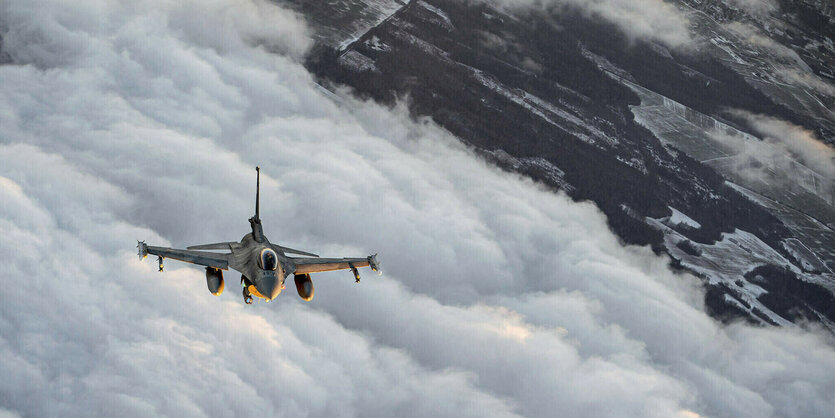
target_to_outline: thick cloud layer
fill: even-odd
[[[226,416],[554,416],[826,416],[834,409],[835,359],[831,337],[821,332],[719,325],[705,314],[697,278],[675,274],[646,248],[622,247],[592,204],[573,202],[525,180],[489,167],[431,122],[411,122],[403,109],[388,109],[323,92],[296,61],[310,42],[293,14],[261,1],[215,1],[203,8],[187,2],[144,1],[126,4],[102,0],[64,6],[60,2],[23,0],[0,4],[3,48],[17,64],[0,67],[0,279],[0,414],[28,416]],[[274,303],[242,304],[234,273],[227,272],[227,292],[218,299],[207,293],[202,270],[171,261],[160,275],[154,262],[135,259],[134,239],[179,246],[240,238],[253,209],[254,165],[262,165],[262,217],[270,240],[328,255],[362,255],[379,250],[385,276],[367,276],[359,287],[345,271],[316,276],[317,299],[306,305],[289,290]]]

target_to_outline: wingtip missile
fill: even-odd
[[[144,241],[137,241],[138,257],[139,255],[140,260],[146,258],[148,254],[147,245]]]
[[[382,275],[382,271],[381,271],[379,263],[377,260],[377,255],[375,252],[375,254],[368,257],[368,261],[370,268],[374,271],[378,272],[379,275]]]

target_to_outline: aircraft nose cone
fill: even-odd
[[[273,274],[271,275],[265,275],[262,279],[258,286],[258,290],[262,295],[266,296],[269,300],[273,300],[281,291],[281,286],[280,282],[276,276]]]

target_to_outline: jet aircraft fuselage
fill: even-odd
[[[163,272],[163,258],[171,258],[205,266],[207,283],[210,292],[215,295],[220,295],[225,287],[222,271],[230,268],[240,272],[243,296],[246,303],[252,303],[253,296],[269,301],[275,299],[285,287],[285,278],[293,273],[299,297],[307,301],[312,299],[314,290],[310,273],[347,269],[351,270],[357,283],[361,280],[357,268],[368,266],[379,272],[379,265],[376,259],[376,254],[363,258],[320,258],[318,255],[270,243],[264,234],[260,218],[260,170],[257,166],[256,215],[249,219],[251,231],[238,242],[224,242],[192,246],[183,249],[149,246],[143,242],[138,243],[139,254],[142,259],[149,254],[158,256],[159,270]],[[289,257],[287,253],[304,255],[309,257]],[[213,252],[217,250],[228,251],[223,253]]]

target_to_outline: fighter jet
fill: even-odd
[[[170,258],[186,262],[205,266],[208,290],[214,295],[219,296],[224,290],[223,270],[234,269],[241,273],[241,280],[243,297],[246,304],[251,304],[254,296],[264,299],[268,302],[276,298],[285,287],[284,283],[287,276],[293,274],[297,291],[302,300],[309,301],[313,299],[314,289],[310,273],[340,270],[351,270],[356,282],[360,282],[359,268],[368,266],[374,271],[380,272],[376,254],[362,258],[319,258],[318,255],[270,243],[263,231],[259,214],[260,198],[260,167],[256,167],[257,177],[255,215],[249,219],[251,231],[242,238],[240,242],[224,242],[192,246],[183,249],[149,246],[143,241],[139,241],[137,246],[140,259],[145,259],[149,254],[158,256],[159,271],[163,272],[164,258]],[[306,257],[290,257],[285,254],[301,255]],[[210,250],[222,250],[227,252],[220,253]]]

